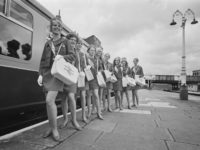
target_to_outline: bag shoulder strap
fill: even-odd
[[[96,58],[97,60],[97,74],[98,72],[98,62],[99,64],[98,58]]]
[[[62,46],[63,46],[63,43],[60,44],[57,54],[55,52],[55,47],[52,41],[51,42],[51,49],[52,51],[55,56],[59,54],[60,51]]]
[[[78,69],[80,73],[81,71],[80,62],[81,64],[80,59],[80,54],[79,56],[80,53],[76,51],[76,53],[78,60]]]

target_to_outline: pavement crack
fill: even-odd
[[[165,145],[167,149],[167,150],[171,150],[170,149],[168,145],[166,140],[164,140]]]
[[[111,132],[112,134],[113,132],[117,126],[117,122]]]
[[[94,143],[96,143],[102,136],[104,132],[102,131],[99,135],[95,140]]]
[[[176,141],[176,140],[169,128],[167,128],[167,130],[171,138],[175,143]]]
[[[162,119],[160,115],[158,115],[158,117],[160,120],[161,122],[162,120]]]
[[[159,125],[157,121],[158,120],[154,120],[154,121],[156,125],[156,127],[159,127]]]

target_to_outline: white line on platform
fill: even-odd
[[[6,134],[2,136],[0,136],[0,140],[7,140],[15,136],[24,132],[32,129],[42,125],[48,122],[48,120],[44,120],[46,121],[43,121],[39,123],[35,124],[31,126],[29,126],[25,128],[12,132],[13,133]],[[82,110],[81,108],[79,109],[77,109],[76,112],[78,112]],[[56,118],[58,119],[62,117],[63,116],[61,115]],[[69,112],[68,115],[70,114]]]
[[[125,110],[121,110],[118,112],[127,113],[131,113],[138,114],[142,114],[151,115],[151,111],[141,110],[133,110],[123,109]],[[117,112],[116,110],[115,112]]]
[[[166,102],[149,102],[146,104],[140,104],[140,106],[149,107],[156,107],[169,108],[178,108],[175,106],[170,105],[170,103]]]
[[[145,101],[160,101],[160,99],[150,98],[145,98]]]

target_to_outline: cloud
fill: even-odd
[[[41,3],[54,14],[57,14],[59,8],[61,11],[62,18],[65,24],[73,30],[77,31],[83,38],[85,38],[91,35],[96,35],[101,41],[105,52],[111,52],[111,60],[118,56],[123,57],[127,57],[130,65],[132,65],[132,59],[137,56],[140,60],[140,63],[144,68],[145,73],[160,74],[179,74],[181,69],[182,41],[182,28],[180,28],[181,21],[180,18],[176,18],[178,25],[174,26],[169,25],[172,19],[173,13],[178,9],[184,12],[186,10],[190,8],[195,12],[196,18],[200,21],[200,0],[119,0],[66,0],[50,0],[40,0]],[[200,69],[200,63],[199,59],[200,53],[200,29],[200,24],[191,25],[192,17],[190,16],[187,21],[185,33],[186,43],[186,56],[187,72],[190,73],[195,69]]]

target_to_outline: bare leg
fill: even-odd
[[[135,93],[136,105],[139,105],[139,99],[138,94],[138,90],[136,88]]]
[[[123,108],[123,101],[124,95],[124,91],[122,89],[121,94],[121,102]]]
[[[63,128],[67,126],[68,120],[68,113],[67,115],[68,111],[68,97],[64,98],[66,99],[62,99],[61,103],[62,109],[64,120],[60,127],[61,128]]]
[[[106,110],[106,90],[108,89],[103,89],[102,99],[103,105],[103,109]]]
[[[103,100],[102,101],[103,95],[103,90],[104,90],[101,86],[99,89],[99,97],[100,109],[101,107],[101,103]],[[105,110],[105,105],[103,105],[103,110]]]
[[[93,93],[91,97],[92,109],[92,114],[93,114],[97,113],[95,111],[96,104],[95,103],[95,99],[94,101],[95,98]]]
[[[87,95],[87,102],[88,112],[88,116],[87,114],[88,118],[89,120],[91,116],[91,109],[90,104],[91,106],[91,92],[88,90],[86,91]]]
[[[96,105],[97,113],[99,119],[103,120],[103,117],[101,116],[101,112],[99,100],[98,89],[94,89],[93,91],[94,99]]]
[[[86,100],[85,96],[86,98],[86,92],[87,91],[83,90],[81,92],[81,99],[82,113],[82,119],[86,124],[87,122],[86,115],[85,112]]]
[[[56,97],[58,93],[57,91],[49,91],[47,94],[46,98],[46,102],[47,112],[49,123],[53,136],[54,140],[58,141],[60,138],[57,127],[57,108],[55,103]]]
[[[132,92],[132,96],[133,106],[132,104],[133,108],[136,104],[135,103],[135,89],[133,89]]]
[[[81,130],[81,128],[77,121],[76,114],[76,104],[75,97],[74,93],[69,93],[68,95],[70,103],[70,107],[72,118],[72,123],[75,127],[77,130]]]
[[[107,97],[108,107],[108,111],[111,112],[112,112],[112,110],[110,104],[110,95],[111,91],[108,87],[107,90]]]
[[[122,108],[121,97],[121,91],[117,91],[118,99],[119,106],[120,110],[124,109]]]
[[[128,109],[131,109],[130,105],[129,94],[127,88],[125,92],[128,105]]]
[[[117,110],[118,107],[118,98],[117,91],[113,91],[115,92],[115,104]]]

